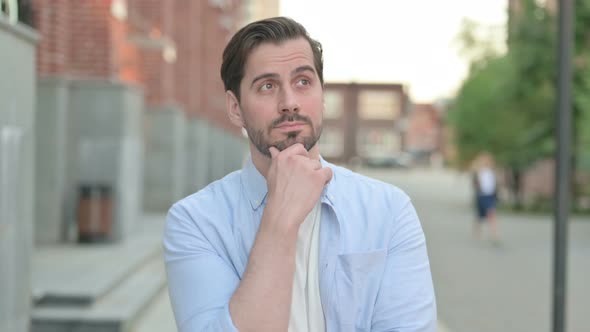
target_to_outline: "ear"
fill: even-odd
[[[244,127],[244,123],[241,112],[239,102],[237,98],[233,92],[227,89],[226,94],[226,109],[229,118],[231,122],[235,125],[239,127]]]

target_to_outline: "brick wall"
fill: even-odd
[[[169,37],[174,41],[177,57],[174,63],[167,63],[162,59],[161,50],[146,48],[140,48],[140,71],[144,76],[143,81],[146,87],[148,104],[156,104],[171,101],[181,104],[189,116],[197,115],[208,118],[220,126],[235,133],[240,132],[229,121],[225,112],[225,95],[219,72],[223,49],[236,28],[241,11],[240,1],[227,2],[221,7],[213,5],[207,0],[179,0],[173,1],[133,0],[129,2],[131,12],[135,12],[138,16],[133,18],[133,28],[139,33],[148,34],[156,38],[163,36]],[[227,26],[222,23],[232,21],[235,25]]]
[[[201,2],[192,0],[176,0],[174,8],[174,15],[175,21],[172,34],[175,40],[178,57],[174,66],[174,76],[175,82],[174,95],[175,99],[185,106],[186,111],[193,114],[197,112],[197,104],[200,99],[201,93],[199,86],[199,81],[201,69],[200,63],[201,43],[201,17],[200,8]]]
[[[229,40],[238,22],[237,18],[240,13],[240,8],[236,2],[227,2],[228,6],[220,8],[210,5],[208,1],[203,5],[204,23],[202,31],[202,39],[207,49],[202,56],[202,73],[203,77],[201,81],[203,84],[201,92],[202,96],[200,108],[206,112],[209,117],[226,129],[235,132],[239,131],[234,126],[230,124],[225,111],[225,95],[223,85],[220,76],[220,70],[222,53],[225,46]]]
[[[431,104],[416,104],[413,110],[408,116],[408,122],[405,141],[405,148],[409,151],[433,151],[438,150],[441,145],[441,126],[438,115],[438,110]]]
[[[51,1],[33,0],[33,12],[34,24],[41,36],[37,57],[38,73],[42,75],[66,75],[72,77],[113,79],[117,78],[134,82],[139,80],[140,76],[136,67],[137,57],[135,48],[127,42],[128,27],[126,23],[115,18],[111,14],[111,1],[97,0],[78,1],[74,0],[57,0]]]
[[[34,24],[41,34],[38,50],[38,73],[42,75],[57,75],[86,78],[116,79],[126,82],[138,82],[144,87],[147,104],[157,105],[171,102],[180,104],[188,114],[204,116],[220,126],[237,134],[240,130],[231,125],[225,112],[225,95],[219,72],[223,48],[242,21],[242,1],[175,0],[33,0]],[[127,17],[122,19],[115,18],[111,11],[113,2],[126,3]],[[163,56],[163,47],[168,43],[176,47],[176,62],[166,62]]]
[[[174,64],[164,60],[163,53],[164,47],[168,41],[173,42],[172,38],[174,15],[174,1],[146,0],[128,0],[129,19],[128,23],[132,32],[134,39],[138,45],[138,66],[142,74],[141,81],[145,88],[147,104],[157,105],[174,101]]]
[[[537,162],[533,165],[523,174],[522,181],[522,189],[525,202],[528,203],[532,202],[536,199],[543,198],[549,198],[553,195],[554,185],[555,161],[548,159],[546,160],[542,160]]]
[[[68,7],[70,20],[69,25],[70,32],[69,37],[69,72],[72,76],[83,77],[110,78],[114,76],[114,65],[112,55],[113,49],[111,31],[110,1],[88,0],[90,1],[78,1],[75,5]]]
[[[37,53],[37,69],[39,73],[49,75],[66,73],[68,69],[69,59],[69,9],[69,0],[54,0],[49,7],[45,0],[33,0],[32,4],[33,8],[33,20],[35,28],[40,32],[41,36],[38,44]]]

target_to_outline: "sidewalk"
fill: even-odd
[[[395,184],[405,190],[412,198],[421,220],[426,235],[437,298],[439,318],[454,332],[497,332],[550,331],[552,298],[553,221],[551,216],[503,214],[498,215],[500,233],[502,241],[500,247],[495,247],[485,236],[479,241],[472,238],[471,230],[474,214],[471,206],[469,177],[446,171],[416,170],[385,172],[366,170],[367,174]],[[590,325],[590,218],[570,218],[567,294],[567,332],[588,332]]]

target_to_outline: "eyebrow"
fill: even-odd
[[[254,85],[257,81],[269,78],[276,78],[280,76],[276,73],[266,73],[259,75],[254,78],[251,83],[251,87],[254,86]],[[308,65],[305,65],[298,67],[291,72],[292,77],[293,76],[302,72],[309,71],[310,71],[315,74],[315,69],[312,67]]]

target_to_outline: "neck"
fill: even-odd
[[[257,170],[266,178],[271,161],[271,158],[266,156],[259,152],[257,148],[250,142],[250,152],[252,157],[252,161]],[[319,142],[317,142],[313,148],[307,152],[310,159],[318,160],[320,159],[319,148]]]

